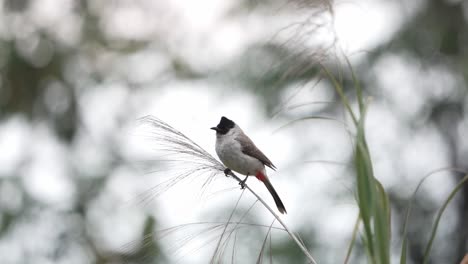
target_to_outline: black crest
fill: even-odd
[[[226,134],[229,130],[235,126],[235,123],[231,120],[223,116],[220,121],[220,122],[217,126],[212,128],[213,129],[217,131],[217,133],[224,134]]]

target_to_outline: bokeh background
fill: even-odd
[[[417,184],[430,174],[417,194],[409,223],[409,263],[421,263],[435,214],[452,189],[464,174],[446,169],[468,170],[468,2],[453,0],[267,1],[75,0],[1,0],[0,5],[0,263],[209,263],[222,230],[213,226],[227,220],[235,208],[236,220],[269,226],[274,218],[250,194],[240,191],[235,181],[219,174],[207,187],[201,175],[168,189],[151,189],[162,178],[171,176],[170,169],[157,159],[157,144],[144,136],[138,117],[154,115],[183,132],[215,156],[213,131],[209,130],[224,115],[236,121],[277,166],[278,170],[269,174],[288,211],[283,220],[304,240],[319,263],[341,263],[344,259],[358,211],[355,201],[352,162],[352,133],[346,125],[349,120],[333,88],[321,70],[323,64],[344,83],[350,97],[354,98],[352,77],[346,62],[347,58],[361,83],[369,103],[366,129],[376,176],[390,194],[392,205],[392,257],[397,262],[406,207]],[[443,215],[430,263],[457,263],[468,250],[468,186],[462,189]],[[228,241],[218,262],[254,263],[258,258],[269,228],[247,225]],[[304,257],[284,232],[273,229],[264,257],[277,263],[304,263]],[[366,263],[366,257],[359,241],[350,263]],[[264,187],[251,179],[248,184],[273,205]]]

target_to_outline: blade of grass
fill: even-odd
[[[251,192],[262,204],[276,219],[283,227],[284,229],[294,241],[298,247],[299,247],[310,262],[309,263],[317,264],[317,263],[305,246],[298,238],[287,226],[281,219],[278,215],[261,197],[246,184],[245,183],[245,188]],[[240,178],[231,171],[230,170],[229,175],[232,177],[237,181],[239,182],[243,181]]]
[[[352,119],[354,124],[357,126],[358,124],[358,120],[355,115],[350,105],[349,101],[344,93],[343,88],[336,78],[333,75],[324,65],[321,65],[323,69],[327,76],[331,81],[343,104],[347,109]]]
[[[350,70],[353,81],[353,86],[354,86],[356,90],[356,94],[358,102],[359,108],[361,115],[363,114],[364,110],[364,102],[362,92],[362,88],[358,79],[356,76],[356,75],[349,59],[347,56],[344,56],[348,67]]]
[[[436,217],[428,243],[426,247],[423,262],[424,264],[428,263],[429,259],[429,257],[438,227],[438,225],[443,214],[446,208],[456,194],[463,186],[468,180],[468,174],[464,176],[464,177],[457,185],[450,194],[439,210]]]
[[[364,116],[361,116],[357,128],[356,142],[355,159],[355,166],[357,181],[357,186],[358,204],[364,227],[364,236],[367,242],[367,248],[369,256],[372,260],[375,264],[375,256],[374,241],[372,229],[372,220],[375,206],[374,205],[375,200],[374,197],[374,183],[372,170],[365,142],[364,129]]]
[[[258,256],[257,261],[256,263],[258,264],[263,263],[263,259],[265,251],[266,251],[266,247],[268,242],[268,239],[271,235],[271,229],[276,220],[275,218],[270,225],[270,227],[267,231],[267,233],[264,240],[262,244],[262,247]],[[270,254],[271,256],[271,251]]]
[[[366,246],[370,259],[372,263],[388,264],[390,261],[389,247],[390,249],[390,205],[388,196],[380,182],[374,176],[372,163],[369,151],[365,137],[364,122],[367,108],[365,104],[357,127],[355,161],[358,193],[358,203],[364,227],[364,235],[367,242]]]
[[[407,244],[407,230],[412,206],[416,197],[416,195],[422,185],[425,181],[425,180],[439,172],[448,171],[464,173],[465,175],[466,171],[462,169],[449,167],[450,168],[442,168],[431,172],[422,178],[413,192],[409,201],[403,226],[403,232],[402,236],[403,240],[402,241],[402,245],[400,261],[401,264],[406,264]]]
[[[379,263],[384,264],[388,264],[390,259],[389,249],[390,247],[390,213],[389,198],[380,182],[375,179],[378,194],[376,203],[374,227],[376,248],[376,254],[380,259]]]
[[[407,240],[405,236],[403,239],[401,254],[400,259],[400,264],[406,264],[407,254]]]
[[[339,120],[334,118],[321,116],[308,116],[306,117],[300,118],[290,121],[284,125],[281,126],[274,131],[273,134],[278,132],[280,130],[285,128],[286,127],[298,122],[308,120],[320,120],[331,121],[339,123],[341,125],[343,125],[346,130],[349,131],[349,130],[345,122]]]
[[[351,241],[348,248],[346,256],[344,262],[344,264],[347,264],[350,258],[352,251],[354,247],[358,231],[361,218],[360,214],[357,215],[359,216],[357,216],[353,230]]]
[[[244,192],[244,190],[243,189],[227,221],[223,231],[219,239],[215,250],[211,259],[210,263],[214,263],[218,254],[219,254],[220,247],[222,243],[224,237],[226,233],[226,231],[229,225],[229,223],[233,217],[235,213],[240,201],[243,196]]]
[[[342,85],[325,66],[321,65],[323,70],[331,81],[344,106],[349,113],[357,129],[354,158],[357,187],[357,199],[361,217],[364,228],[363,241],[369,258],[369,262],[379,264],[386,264],[390,263],[390,240],[391,236],[390,227],[390,205],[388,196],[380,183],[374,176],[372,163],[370,154],[366,140],[364,125],[367,108],[363,98],[362,89],[350,63],[345,55],[347,65],[350,69],[358,102],[360,116],[358,120],[352,109],[349,101],[344,92]]]

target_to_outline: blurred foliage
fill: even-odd
[[[118,80],[128,85],[128,90],[137,89],[139,84],[124,75],[116,75],[114,65],[122,62],[122,57],[136,51],[150,47],[165,53],[170,60],[166,75],[154,77],[160,82],[173,78],[192,80],[217,78],[234,75],[235,80],[258,96],[262,100],[267,113],[273,112],[281,102],[281,92],[291,83],[308,83],[319,74],[322,50],[316,51],[300,45],[311,35],[298,29],[298,38],[285,43],[264,40],[254,43],[239,56],[216,71],[199,69],[187,58],[168,48],[164,32],[146,38],[117,37],[105,31],[101,17],[114,1],[72,1],[71,15],[79,17],[70,25],[81,29],[77,40],[73,41],[74,36],[58,36],[55,27],[59,24],[41,25],[29,19],[29,9],[34,1],[22,0],[5,0],[3,4],[2,18],[5,29],[0,38],[0,122],[6,122],[12,117],[22,116],[32,124],[43,122],[49,126],[60,142],[71,149],[77,142],[77,135],[87,133],[87,128],[82,121],[80,99],[83,89],[100,89],[96,84]],[[404,24],[400,30],[387,42],[367,53],[365,60],[353,66],[366,94],[375,96],[375,80],[369,74],[378,62],[386,56],[398,54],[416,60],[422,68],[443,67],[461,79],[462,83],[457,87],[456,93],[442,98],[433,98],[425,103],[425,112],[409,121],[413,129],[434,125],[441,134],[449,151],[450,167],[468,170],[468,153],[467,144],[461,144],[465,137],[458,132],[462,123],[467,121],[468,44],[467,8],[463,1],[426,0],[421,4],[422,8]],[[90,177],[79,169],[79,164],[72,164],[70,173],[78,193],[76,200],[64,210],[54,206],[47,211],[63,221],[66,226],[62,234],[47,242],[56,246],[49,258],[52,262],[60,260],[58,252],[68,251],[64,247],[73,245],[72,241],[79,240],[82,250],[90,254],[89,258],[97,263],[127,260],[138,262],[140,255],[147,256],[150,250],[155,256],[154,263],[167,261],[156,241],[146,244],[129,255],[124,252],[109,252],[101,248],[89,228],[88,216],[90,206],[99,196],[110,174],[125,163],[111,137],[106,143],[101,145],[109,155],[107,165]],[[13,175],[0,175],[0,186],[14,185],[23,198],[19,209],[11,210],[2,208],[0,212],[0,240],[6,241],[9,233],[35,223],[38,218],[30,217],[48,206],[29,196],[21,179],[22,171],[28,162],[27,156],[18,166]],[[466,184],[461,190],[456,205],[454,227],[444,235],[448,245],[435,244],[441,248],[432,254],[431,263],[457,263],[468,250],[468,188]],[[408,230],[408,257],[411,263],[422,263],[431,223],[428,219],[432,219],[439,205],[428,200],[422,195],[415,202]],[[304,260],[292,243],[274,244],[274,256],[297,264]],[[393,214],[397,219],[396,223],[403,223],[407,201],[399,195],[398,190],[389,190]],[[264,1],[245,1],[227,15],[233,15],[246,12],[264,12],[270,5]],[[336,67],[336,76],[341,76],[345,94],[350,98],[355,98],[352,94],[354,80],[351,74],[344,74]],[[143,238],[155,230],[157,219],[146,215]],[[306,1],[297,1],[283,7],[288,11],[291,6],[305,9],[314,7]],[[335,104],[328,105],[323,111],[334,112],[343,108],[337,99]],[[25,254],[25,262],[37,260],[34,253]],[[353,258],[358,260],[364,253],[360,245]],[[452,173],[456,183],[464,176],[460,173]],[[107,65],[96,59],[100,56],[108,56]],[[81,239],[65,234],[72,231],[78,233]],[[318,247],[318,241],[309,241],[311,248]],[[308,229],[301,233],[313,238]],[[401,225],[396,225],[396,232],[402,233]]]
[[[463,81],[456,90],[456,94],[452,94],[446,98],[436,98],[432,101],[426,103],[427,119],[418,125],[426,126],[434,124],[439,130],[448,146],[450,163],[447,167],[458,168],[466,171],[468,167],[468,150],[460,143],[465,137],[457,132],[461,124],[467,119],[468,65],[468,31],[466,15],[463,10],[463,1],[456,2],[437,0],[425,1],[421,11],[409,21],[393,39],[370,57],[370,61],[362,72],[369,70],[378,59],[389,53],[408,53],[417,58],[422,67],[428,67],[441,66],[448,69],[456,75],[461,77]],[[468,250],[468,226],[465,221],[468,217],[468,186],[464,185],[460,194],[461,198],[457,201],[456,226],[452,227],[455,232],[450,235],[451,246],[453,250],[443,256],[434,256],[429,263],[438,263],[442,262],[457,263]],[[433,219],[436,208],[441,205],[434,205],[429,211],[426,206],[415,206],[409,229],[410,234],[408,254],[413,263],[422,263],[425,244],[428,238],[427,234],[431,224],[422,219]],[[404,216],[403,212],[408,203],[398,203],[394,203],[396,211],[400,211],[401,220]],[[465,174],[454,172],[453,176],[456,182],[460,181]],[[397,199],[398,194],[394,192],[392,196]],[[415,124],[422,120],[414,120]],[[448,251],[448,247],[440,251]],[[371,84],[366,89],[370,90]]]

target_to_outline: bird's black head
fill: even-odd
[[[225,134],[229,132],[229,130],[235,126],[235,123],[231,120],[223,116],[220,121],[220,123],[215,127],[210,128],[214,130],[218,133],[221,134]]]

